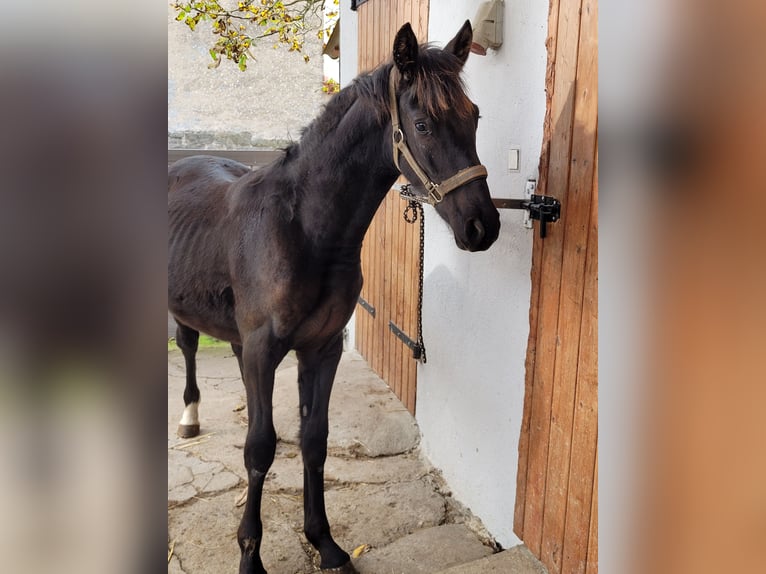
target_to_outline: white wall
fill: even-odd
[[[357,68],[358,60],[358,19],[357,12],[350,9],[350,1],[340,1],[340,8],[341,34],[340,43],[341,47],[340,66],[340,83],[342,88],[348,85],[356,76],[358,72]]]
[[[422,448],[428,459],[442,471],[456,498],[471,509],[505,548],[520,542],[512,531],[519,438],[524,392],[524,365],[529,327],[530,275],[533,232],[522,227],[522,211],[501,210],[501,230],[499,239],[486,253],[461,252],[455,245],[452,233],[431,207],[427,207],[424,303],[424,337],[429,363],[418,367],[417,419],[423,433]],[[477,135],[479,157],[489,171],[489,184],[493,197],[522,197],[526,178],[537,179],[545,105],[546,40],[548,3],[532,0],[507,0],[505,7],[504,43],[498,51],[488,50],[487,56],[470,55],[464,72],[470,96],[480,108],[482,117]],[[428,40],[444,46],[466,19],[472,19],[481,0],[431,0]],[[517,174],[508,172],[508,149],[513,146],[521,146],[521,169]]]
[[[217,69],[208,68],[212,60],[208,51],[217,38],[210,32],[211,22],[201,22],[193,32],[185,24],[175,21],[176,12],[168,4],[168,127],[169,147],[229,148],[258,146],[281,146],[300,137],[301,130],[315,118],[328,98],[322,91],[322,43],[313,32],[307,35],[304,50],[312,59],[306,64],[300,54],[288,52],[284,46],[274,50],[272,40],[265,40],[250,48],[257,60],[249,62],[247,71],[241,72],[231,61],[223,61]]]

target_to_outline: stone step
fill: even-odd
[[[524,545],[519,545],[509,549],[490,556],[485,556],[470,562],[463,563],[438,572],[437,574],[547,574],[547,570],[542,563],[538,561]]]
[[[435,574],[453,566],[479,559],[492,553],[492,549],[482,544],[473,532],[463,524],[448,524],[420,530],[397,540],[386,546],[374,549],[354,560],[354,564],[360,574]]]

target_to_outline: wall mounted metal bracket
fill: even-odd
[[[561,202],[555,198],[549,196],[533,194],[536,189],[536,180],[527,180],[524,199],[507,199],[493,198],[494,205],[499,209],[519,209],[526,210],[524,221],[525,227],[532,228],[532,220],[536,220],[540,221],[540,237],[545,238],[547,230],[547,224],[556,222],[560,219],[561,213]]]

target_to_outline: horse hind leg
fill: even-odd
[[[199,332],[178,322],[176,333],[176,342],[184,355],[186,371],[186,384],[183,397],[185,408],[177,430],[178,437],[189,438],[197,436],[200,430],[198,411],[200,400],[200,393],[196,378],[196,353],[198,349]]]
[[[338,546],[332,537],[326,513],[324,494],[324,464],[327,456],[328,414],[330,396],[335,375],[342,352],[342,337],[339,335],[323,347],[313,351],[303,351],[298,353],[301,427],[301,445],[304,467],[304,532],[308,540],[320,553],[322,571],[344,574],[352,574],[356,573],[348,554]]]

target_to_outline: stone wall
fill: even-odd
[[[215,40],[208,22],[201,22],[193,33],[186,25],[175,21],[175,13],[169,5],[168,12],[168,148],[173,149],[185,148],[208,149],[238,149],[256,147],[281,147],[290,141],[299,139],[301,131],[318,113],[329,96],[322,92],[322,43],[314,34],[310,33],[303,50],[311,59],[309,63],[304,62],[301,54],[287,52],[286,48],[273,49],[273,40],[265,39],[251,50],[257,60],[249,62],[247,71],[241,72],[233,62],[225,61],[216,69],[207,68],[212,61],[209,51]]]

